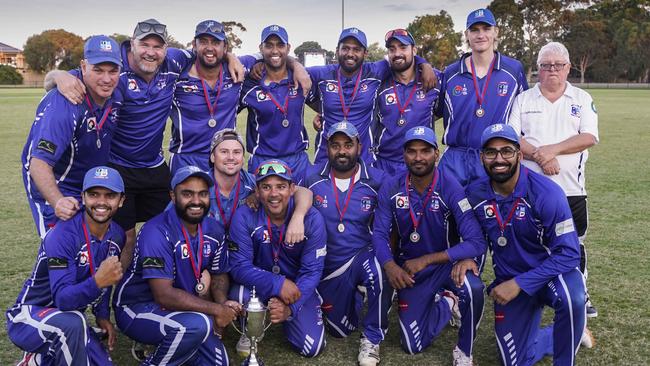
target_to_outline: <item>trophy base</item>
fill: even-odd
[[[264,366],[264,362],[260,359],[254,354],[250,354],[242,363],[241,366]]]

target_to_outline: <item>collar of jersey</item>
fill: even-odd
[[[460,66],[460,72],[463,73],[471,73],[471,70],[466,69],[465,62],[466,58],[471,56],[472,52],[469,52],[462,55],[460,61],[459,60]],[[495,50],[496,63],[495,61],[494,68],[496,70],[500,70],[501,68],[501,56],[500,52],[496,51]]]

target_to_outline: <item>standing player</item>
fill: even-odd
[[[227,271],[227,252],[222,239],[224,234],[223,227],[208,215],[210,202],[209,189],[213,184],[209,174],[193,166],[187,166],[178,170],[172,180],[170,195],[174,204],[174,209],[166,210],[146,223],[139,233],[133,261],[126,275],[117,287],[114,299],[114,307],[118,326],[123,333],[138,342],[156,345],[156,349],[143,361],[142,365],[179,364],[187,363],[195,364],[228,365],[228,357],[220,336],[223,328],[229,324],[241,310],[239,304],[226,299],[229,283]],[[201,272],[206,269],[212,274],[208,288],[201,280]]]
[[[107,163],[113,135],[116,125],[116,117],[113,93],[118,82],[122,63],[117,43],[107,36],[93,36],[86,41],[84,48],[84,57],[80,66],[83,86],[88,92],[81,104],[75,105],[67,100],[56,90],[48,92],[38,106],[36,116],[22,153],[22,175],[29,203],[39,236],[43,237],[49,228],[53,227],[58,220],[68,220],[76,214],[80,207],[82,180],[88,168]]]
[[[374,157],[371,151],[373,138],[371,129],[375,116],[374,109],[377,96],[377,91],[382,80],[391,77],[389,63],[383,60],[371,63],[363,63],[367,53],[367,41],[365,33],[357,28],[346,28],[340,34],[336,51],[338,61],[338,65],[316,66],[307,69],[312,79],[312,94],[308,102],[313,109],[322,114],[322,118],[314,124],[315,129],[319,131],[316,138],[316,152],[314,164],[323,164],[327,159],[326,133],[333,124],[343,121],[352,123],[359,132],[360,141],[363,148],[361,156],[364,161],[369,164],[374,162]],[[437,80],[431,66],[423,59],[416,56],[416,65],[420,68],[422,82],[425,90],[431,90],[436,84]]]
[[[87,325],[84,312],[90,305],[98,326],[107,334],[109,350],[113,350],[117,334],[110,320],[109,298],[111,289],[122,277],[122,270],[118,258],[125,239],[123,230],[111,219],[124,200],[124,185],[118,171],[104,166],[89,169],[83,180],[82,209],[71,218],[56,225],[45,237],[40,247],[32,275],[24,284],[15,304],[7,312],[7,334],[13,343],[28,353],[23,361],[26,366],[32,357],[37,364],[76,365],[112,365],[110,356],[95,334]]]
[[[436,113],[444,118],[445,133],[442,140],[447,147],[440,162],[440,169],[454,174],[461,185],[465,186],[474,180],[485,175],[479,158],[481,133],[489,124],[506,123],[516,95],[528,87],[522,64],[518,61],[501,54],[494,49],[499,30],[493,15],[488,9],[477,9],[468,15],[465,33],[471,52],[463,55],[460,59],[445,68],[441,89],[441,99]]]
[[[512,127],[501,123],[487,127],[481,138],[482,151],[481,158],[488,176],[474,182],[467,187],[468,197],[473,208],[490,243],[496,279],[488,288],[489,295],[494,299],[495,323],[495,332],[501,360],[504,365],[533,365],[547,354],[553,355],[554,365],[573,365],[586,322],[585,313],[586,291],[582,275],[578,269],[580,258],[579,245],[569,206],[560,187],[548,179],[520,165],[522,157],[518,135]],[[544,304],[554,309],[554,324],[539,329]]]
[[[388,327],[388,311],[389,301],[381,302],[385,297],[389,297],[393,290],[385,287],[385,282],[381,267],[374,254],[371,244],[371,229],[373,212],[377,202],[377,192],[383,179],[383,172],[368,166],[359,158],[362,146],[359,141],[359,134],[354,125],[348,122],[341,122],[333,125],[328,132],[328,163],[312,168],[305,184],[315,194],[314,207],[323,215],[328,238],[323,277],[317,289],[323,300],[322,308],[326,318],[328,331],[335,337],[346,337],[358,327],[360,312],[363,305],[363,296],[357,289],[358,285],[366,287],[368,310],[363,322],[364,328],[359,348],[358,363],[362,366],[376,366],[379,362],[379,344],[383,339]]]
[[[305,219],[305,233],[306,239],[296,244],[289,244],[284,241],[285,228],[294,207],[293,195],[295,188],[292,178],[291,171],[286,163],[279,160],[271,160],[262,163],[256,171],[257,188],[262,209],[255,211],[245,205],[236,211],[230,230],[229,250],[231,263],[231,275],[235,284],[231,287],[229,297],[243,303],[248,302],[250,291],[254,287],[261,300],[268,303],[271,323],[282,323],[286,337],[295,350],[305,357],[315,357],[322,351],[325,345],[324,327],[321,315],[321,302],[316,289],[322,274],[324,259],[326,252],[326,234],[322,217],[314,208],[310,209]]]
[[[540,49],[537,62],[540,82],[517,97],[508,123],[521,135],[521,150],[524,156],[523,165],[538,173],[542,173],[561,186],[567,197],[580,243],[581,258],[580,270],[587,279],[587,259],[584,241],[588,225],[587,198],[585,186],[585,165],[588,158],[588,148],[594,146],[598,141],[598,118],[593,100],[587,92],[570,84],[567,80],[571,65],[568,51],[565,46],[557,42],[551,42]],[[587,317],[597,317],[597,309],[587,300]]]
[[[379,129],[376,133],[376,139],[374,149],[377,159],[374,166],[393,176],[406,171],[406,167],[403,160],[403,144],[405,132],[416,126],[421,126],[433,128],[434,117],[433,113],[438,99],[439,91],[438,87],[425,91],[420,75],[416,68],[414,60],[416,53],[415,42],[411,34],[403,29],[395,29],[386,33],[385,44],[388,51],[388,59],[392,72],[392,76],[384,80],[379,89],[379,95],[377,99],[377,108]],[[442,75],[439,71],[434,69],[437,78],[441,79]]]
[[[390,283],[397,290],[399,302],[399,317],[401,332],[401,345],[406,352],[412,354],[421,352],[431,344],[450,320],[462,320],[458,335],[458,342],[453,352],[453,365],[472,365],[472,347],[482,315],[484,300],[483,292],[484,286],[476,271],[467,275],[463,281],[454,283],[451,277],[453,263],[474,263],[473,258],[484,254],[487,246],[479,225],[461,187],[453,175],[436,167],[435,163],[438,157],[438,150],[435,133],[429,127],[415,127],[406,132],[404,146],[404,160],[408,170],[383,184],[378,196],[379,201],[376,209],[372,242],[379,262],[383,267]],[[392,230],[396,230],[399,240],[395,256],[391,251],[390,238]],[[450,291],[443,291],[443,297],[436,294],[444,287]],[[462,236],[463,242],[455,242],[458,235]]]
[[[241,96],[241,108],[248,108],[247,137],[247,150],[251,155],[248,165],[250,173],[263,161],[274,158],[279,158],[288,163],[295,183],[301,183],[310,164],[306,150],[308,146],[308,135],[303,123],[303,117],[305,98],[302,88],[293,82],[293,72],[287,68],[288,54],[291,48],[285,28],[277,25],[270,25],[263,29],[259,48],[263,57],[265,70],[260,81],[249,77],[245,80]]]

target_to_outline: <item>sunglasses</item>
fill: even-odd
[[[407,30],[403,29],[395,29],[387,32],[385,36],[385,41],[387,42],[388,41],[392,38],[396,36],[406,36],[413,40],[412,36]]]
[[[222,24],[217,22],[211,22],[207,23],[202,23],[196,26],[196,33],[204,33],[208,31],[212,32],[213,33],[222,33],[224,32],[224,28]]]
[[[153,24],[145,22],[140,22],[136,25],[140,32],[144,33],[152,31],[152,30],[157,34],[162,36],[166,36],[166,25],[160,24]]]
[[[272,169],[274,173],[279,174],[283,174],[287,173],[291,174],[291,169],[287,166],[281,163],[273,162],[269,162],[271,163],[266,163],[258,167],[255,174],[257,176],[264,176],[268,174],[269,173],[269,169]]]

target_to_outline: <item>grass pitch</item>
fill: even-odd
[[[600,316],[588,322],[598,342],[593,350],[581,349],[577,357],[577,365],[643,365],[650,363],[650,302],[645,296],[650,285],[650,222],[648,212],[650,200],[650,125],[647,120],[650,115],[650,90],[590,90],[600,114],[600,144],[591,149],[587,170],[590,222],[587,241],[590,294]],[[2,127],[0,138],[0,187],[0,231],[4,239],[0,244],[5,254],[0,257],[0,308],[4,310],[13,304],[23,282],[31,271],[38,246],[38,240],[26,199],[20,172],[20,155],[33,119],[36,106],[43,93],[40,89],[0,89],[0,123]],[[316,359],[305,359],[295,354],[283,337],[281,327],[273,326],[260,345],[260,352],[267,365],[350,365],[355,364],[358,346],[358,332],[346,339],[329,338],[325,352]],[[397,317],[391,312],[389,333],[381,348],[382,365],[449,365],[456,336],[454,329],[446,329],[430,348],[421,354],[413,356],[407,355],[400,349]],[[481,366],[498,364],[497,351],[493,333],[492,301],[487,299],[480,331],[474,347],[474,361]],[[6,337],[6,323],[0,325],[0,365],[14,365],[22,354]],[[122,334],[112,355],[116,365],[136,365],[129,352],[130,342]],[[228,330],[225,340],[233,366],[241,362],[234,349],[238,336],[233,330]],[[310,131],[313,114],[310,110],[304,118]],[[489,266],[483,279],[487,283],[494,277]],[[244,116],[240,116],[238,126],[245,126]],[[548,357],[541,364],[552,365]],[[545,322],[552,316],[546,311]],[[438,121],[437,132],[442,131]]]

